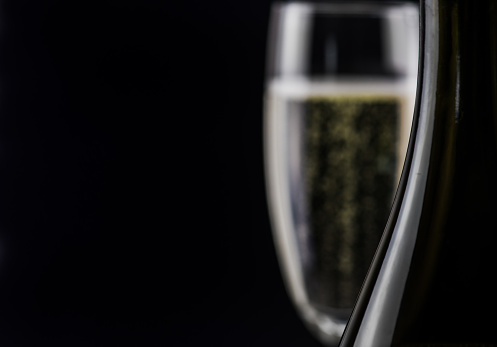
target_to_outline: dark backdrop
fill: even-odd
[[[60,346],[189,346],[208,344],[219,346],[319,346],[301,324],[284,291],[272,242],[265,198],[262,158],[262,102],[266,40],[270,0],[230,1],[4,0],[1,5],[0,48],[0,344],[5,347]]]

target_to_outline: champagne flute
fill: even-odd
[[[289,295],[304,323],[323,344],[336,345],[339,341],[384,228],[404,161],[413,113],[417,75],[419,22],[417,5],[409,3],[361,3],[349,2],[275,4],[272,9],[269,37],[265,101],[265,165],[267,193],[274,240],[284,281]]]

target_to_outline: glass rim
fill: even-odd
[[[316,14],[350,16],[373,16],[371,15],[387,16],[391,15],[400,10],[404,11],[413,11],[413,15],[417,15],[417,11],[419,10],[419,6],[411,2],[391,1],[382,2],[358,0],[359,1],[344,1],[316,2],[293,1],[291,2],[281,2],[273,3],[270,10],[274,13],[289,11],[295,11],[310,15]]]

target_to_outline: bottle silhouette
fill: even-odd
[[[497,266],[495,251],[497,241],[497,0],[421,0],[421,46],[417,101],[410,142],[402,177],[387,225],[378,249],[341,342],[340,346],[497,346],[497,297],[494,282]]]

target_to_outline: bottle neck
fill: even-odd
[[[472,332],[483,337],[493,336],[493,330],[479,320],[467,321],[459,317],[473,317],[482,316],[497,308],[497,299],[492,291],[487,274],[495,271],[495,262],[490,255],[497,241],[497,235],[493,232],[497,226],[495,218],[497,189],[497,75],[497,2],[492,0],[421,0],[421,50],[417,100],[410,143],[400,184],[385,232],[342,340],[341,346],[383,346],[404,341],[452,341],[461,336],[465,341],[470,341]]]
[[[497,85],[497,2],[490,0],[421,0],[421,51],[417,107],[415,113],[411,142],[406,160],[405,174],[399,188],[400,195],[398,200],[405,199],[405,190],[416,181],[415,190],[422,190],[431,195],[417,201],[432,199],[435,196],[447,199],[461,198],[468,199],[466,193],[454,196],[455,184],[466,184],[470,180],[476,181],[492,172],[497,161],[496,145],[497,139]],[[423,203],[424,208],[430,204]]]
[[[429,63],[437,65],[437,73],[424,77],[435,78],[436,93],[429,91],[432,95],[437,95],[437,109],[441,109],[445,114],[450,113],[451,118],[450,122],[458,123],[464,119],[466,115],[478,116],[475,110],[487,107],[495,88],[495,66],[496,46],[497,40],[495,33],[497,14],[495,1],[489,0],[423,0],[422,4],[425,20],[425,42],[424,53],[425,57],[435,52],[439,56]]]
[[[430,149],[430,154],[419,154],[420,160],[424,161],[421,168],[414,170],[428,172],[426,190],[428,194],[448,199],[457,199],[452,204],[464,203],[457,198],[468,199],[467,193],[459,194],[453,185],[464,185],[471,181],[475,181],[475,187],[494,169],[497,156],[495,151],[497,140],[497,97],[496,69],[497,55],[497,3],[491,0],[425,0],[422,4],[424,19],[424,57],[419,118],[418,137],[426,135],[430,141],[424,145]],[[418,150],[421,145],[416,145],[414,151]],[[424,199],[433,199],[430,195]]]

